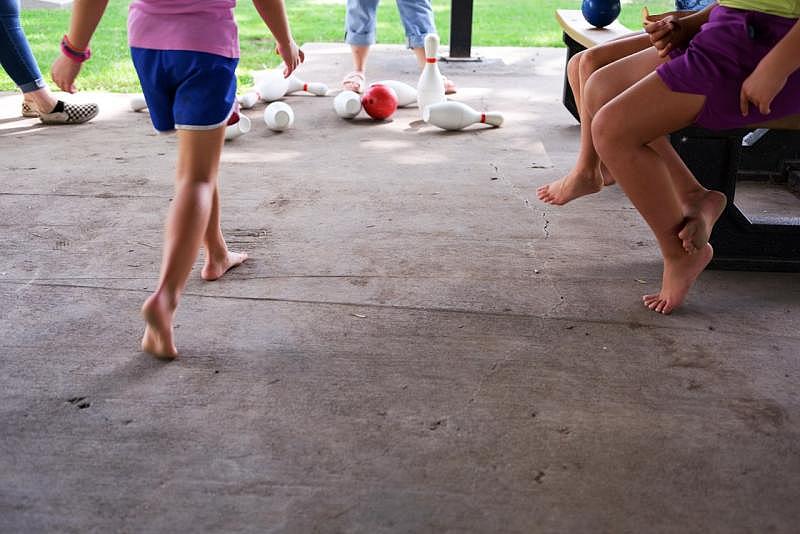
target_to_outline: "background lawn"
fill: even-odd
[[[579,0],[474,0],[473,46],[563,46],[560,30],[554,18],[555,8],[580,8]],[[123,92],[138,92],[139,88],[126,43],[126,26],[127,0],[111,0],[106,14],[92,42],[93,56],[85,65],[78,82],[81,89]],[[336,42],[343,40],[344,0],[285,0],[297,42]],[[239,70],[239,81],[242,86],[247,86],[252,82],[249,71],[277,65],[279,58],[273,53],[274,41],[250,2],[241,0],[235,11],[239,25],[242,54]],[[49,71],[49,66],[58,53],[58,44],[68,25],[69,12],[64,10],[25,10],[22,16],[23,26],[43,71]],[[395,2],[385,0],[379,9],[378,38],[381,43],[404,43],[404,37]],[[631,28],[640,27],[640,8],[646,4],[653,13],[672,9],[673,2],[665,0],[623,0],[622,23]],[[433,0],[440,35],[445,45],[449,39],[450,0]],[[14,85],[4,72],[0,77],[0,90],[14,90]],[[331,84],[336,80],[323,80]]]

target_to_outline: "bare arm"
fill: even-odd
[[[106,8],[108,0],[75,0],[73,6],[70,22],[70,26],[67,37],[71,45],[75,48],[82,51],[87,49],[92,36]],[[60,54],[51,67],[51,76],[57,85],[63,90],[73,93],[77,90],[74,84],[75,79],[80,71],[82,64]]]
[[[718,4],[714,2],[697,12],[678,12],[670,13],[665,16],[648,14],[645,7],[643,11],[645,30],[650,36],[653,46],[658,50],[661,57],[666,57],[672,50],[686,45],[700,30],[702,25],[708,21],[711,12]]]
[[[800,68],[800,25],[800,21],[797,21],[792,28],[767,54],[759,63],[755,70],[744,82],[740,94],[740,107],[743,116],[747,116],[749,109],[749,102],[757,106],[762,114],[767,114],[771,112],[770,105],[775,96],[783,89],[789,76]]]
[[[276,40],[278,53],[283,59],[286,66],[283,74],[288,77],[291,73],[304,59],[304,54],[297,46],[292,36],[283,0],[253,0],[254,6]]]

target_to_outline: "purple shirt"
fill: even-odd
[[[233,13],[236,0],[133,0],[129,6],[128,26],[129,46],[161,50],[184,50],[205,52],[231,58],[239,58],[238,32]]]

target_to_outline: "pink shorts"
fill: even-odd
[[[753,71],[760,61],[794,25],[798,20],[758,12],[735,9],[718,6],[711,12],[709,21],[705,24],[685,49],[672,51],[670,61],[659,66],[656,71],[667,86],[674,92],[700,94],[707,97],[703,107],[695,120],[696,125],[711,129],[732,129],[800,113],[800,71],[796,71],[789,77],[785,86],[772,102],[770,115],[763,115],[751,103],[749,115],[743,118],[740,110],[739,99],[742,84]]]

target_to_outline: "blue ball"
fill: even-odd
[[[611,24],[619,16],[621,8],[620,4],[620,0],[583,0],[581,10],[584,17],[589,23],[596,27],[601,28]]]

